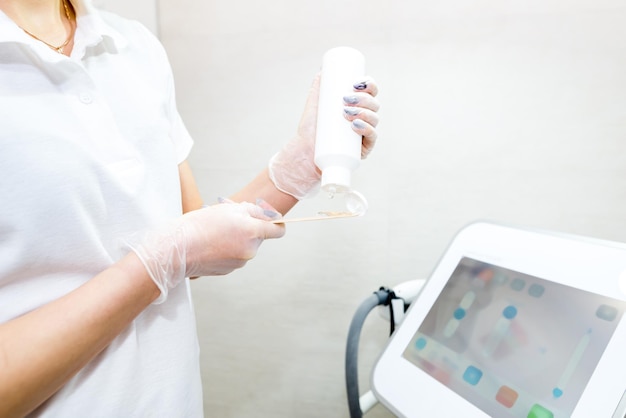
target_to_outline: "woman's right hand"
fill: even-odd
[[[258,248],[265,239],[278,238],[285,234],[284,225],[275,224],[269,221],[280,215],[262,207],[248,202],[238,203],[231,202],[211,206],[189,212],[164,228],[144,233],[131,239],[127,244],[137,254],[153,280],[161,291],[161,295],[154,303],[161,303],[166,299],[168,290],[179,284],[185,277],[223,275],[243,266],[256,255]]]

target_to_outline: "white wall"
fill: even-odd
[[[134,0],[130,1],[124,0],[93,0],[92,3],[96,6],[101,9],[113,11],[123,16],[140,21],[142,23],[154,33],[158,35],[158,2],[155,0]]]
[[[278,0],[273,2],[180,0],[160,2],[160,35],[169,53],[177,81],[180,110],[197,142],[191,160],[205,199],[210,202],[244,185],[294,132],[309,84],[326,49],[343,43],[361,49],[367,57],[369,72],[381,86],[380,139],[376,150],[355,175],[355,184],[369,200],[370,212],[361,219],[289,226],[286,238],[265,243],[256,259],[229,277],[200,279],[193,284],[201,346],[206,416],[233,417],[348,417],[344,389],[343,358],[348,325],[358,304],[379,286],[427,276],[455,232],[468,222],[481,218],[626,242],[626,24],[626,6],[622,0],[428,1],[319,0],[315,2]],[[369,369],[386,341],[387,325],[373,314],[361,338],[362,389],[367,390]],[[304,202],[293,214],[310,214],[326,204],[322,198]],[[391,417],[380,405],[368,417]]]

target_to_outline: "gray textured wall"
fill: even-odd
[[[439,1],[407,0],[367,1],[212,1],[182,0],[158,2],[160,35],[170,55],[177,82],[180,111],[197,143],[190,160],[205,198],[209,202],[242,186],[294,132],[308,87],[326,49],[339,45],[355,46],[366,55],[368,71],[381,84],[380,140],[376,150],[355,174],[355,185],[368,199],[371,207],[365,218],[289,226],[286,238],[264,244],[257,258],[244,269],[224,278],[202,278],[193,284],[201,346],[207,417],[348,417],[342,368],[347,328],[357,305],[376,288],[427,276],[457,230],[474,219],[488,219],[626,242],[626,24],[626,7],[622,0]],[[386,339],[387,325],[373,313],[362,335],[360,364],[363,390],[368,388],[368,374]],[[322,196],[303,203],[293,214],[310,214],[327,204]],[[367,417],[392,416],[379,405]]]

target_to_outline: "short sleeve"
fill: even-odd
[[[168,99],[168,116],[170,123],[170,129],[169,136],[175,148],[176,160],[178,165],[187,159],[193,146],[193,140],[186,127],[179,112],[177,107],[174,80],[172,72],[168,61],[169,78]]]

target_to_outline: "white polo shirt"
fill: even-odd
[[[45,304],[78,287],[121,257],[123,237],[182,214],[177,165],[186,158],[193,143],[176,110],[171,70],[163,47],[143,25],[95,10],[87,3],[73,0],[78,15],[74,49],[71,57],[62,56],[27,35],[0,11],[0,322],[5,322]],[[187,282],[170,291],[167,302],[149,307],[102,353],[31,416],[54,417],[195,417],[202,416],[202,398],[194,314]]]

